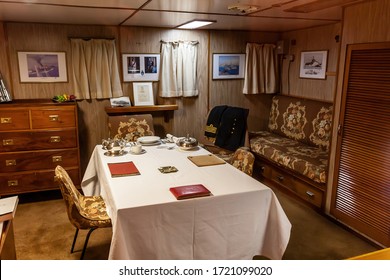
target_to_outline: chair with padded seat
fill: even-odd
[[[229,163],[243,172],[251,176],[252,176],[253,172],[253,168],[255,160],[255,157],[248,147],[239,147],[234,153]]]
[[[115,139],[124,139],[130,142],[136,141],[139,137],[146,136],[153,136],[154,134],[153,118],[151,114],[139,114],[137,115],[125,115],[109,116],[108,119],[109,137]]]
[[[73,253],[79,230],[88,229],[88,231],[83,247],[80,259],[84,258],[85,253],[90,236],[93,231],[98,228],[106,228],[112,226],[111,220],[107,213],[105,202],[101,196],[85,196],[80,193],[73,183],[66,170],[61,166],[57,166],[55,169],[55,179],[58,183],[67,209],[67,214],[71,223],[76,229],[76,230],[71,249],[71,253]]]

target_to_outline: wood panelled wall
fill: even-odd
[[[5,32],[5,26],[1,21],[0,23],[0,71],[2,74],[4,80],[7,84],[6,86],[10,86],[8,83],[12,80],[11,79],[9,72],[9,68],[7,56],[7,46],[6,41],[4,38],[6,37]]]
[[[376,0],[350,6],[345,8],[344,12],[343,29],[342,29],[339,64],[339,68],[337,82],[337,89],[334,101],[334,122],[332,140],[333,143],[337,143],[337,128],[340,115],[341,97],[342,97],[343,81],[347,44],[354,44],[374,42],[390,42],[390,31],[388,23],[390,22],[390,1],[386,0]],[[335,152],[336,148],[333,144],[331,149],[328,186],[327,209],[329,210],[332,191],[332,186],[334,178],[337,177],[334,170]]]
[[[286,59],[283,60],[282,90],[283,94],[287,94],[332,102],[335,94],[337,77],[336,75],[338,63],[339,47],[340,43],[335,38],[341,35],[341,24],[333,24],[325,26],[283,33],[282,39],[289,45],[289,54],[294,55],[294,59],[291,63]],[[326,79],[322,80],[314,79],[305,79],[299,78],[301,54],[302,51],[319,51],[322,50],[327,50],[328,52]]]
[[[263,129],[267,124],[271,95],[242,95],[243,80],[212,80],[211,76],[212,58],[212,53],[245,53],[246,42],[269,43],[276,43],[283,34],[268,32],[219,31],[196,30],[197,31],[134,27],[92,26],[49,24],[11,23],[0,23],[0,70],[4,75],[14,99],[43,98],[51,98],[55,95],[73,92],[73,83],[71,73],[70,46],[69,37],[115,38],[117,43],[119,64],[121,66],[121,53],[160,53],[160,40],[199,40],[198,65],[198,78],[199,96],[191,98],[158,98],[158,82],[153,83],[156,104],[178,104],[179,109],[171,113],[169,122],[164,122],[163,114],[157,112],[154,116],[157,129],[162,135],[169,132],[178,135],[184,135],[188,133],[202,141],[204,128],[207,118],[207,112],[214,106],[224,104],[249,108],[250,114],[248,119],[249,130]],[[17,56],[17,51],[65,51],[67,55],[68,83],[20,83]],[[107,118],[104,107],[109,105],[109,100],[84,100],[78,102],[82,169],[84,170],[95,145],[108,136],[108,131],[106,126]],[[333,81],[327,79],[325,89],[323,81],[299,81],[295,74],[291,74],[290,87],[295,90],[294,95],[317,99],[332,100]],[[303,30],[285,35],[300,39],[296,42],[311,41],[309,36],[299,36],[307,32]],[[338,26],[320,27],[321,32],[326,31],[326,36],[330,36],[329,41],[334,40],[333,35]],[[132,99],[132,83],[122,83],[124,94]],[[317,48],[315,44],[307,42],[301,45]],[[331,59],[335,59],[334,48],[332,44]],[[321,33],[316,29],[311,29],[314,34]],[[329,64],[334,66],[334,61]]]
[[[258,130],[265,129],[268,124],[268,118],[272,95],[245,95],[242,93],[244,82],[244,80],[212,80],[212,73],[210,73],[209,107],[210,109],[218,105],[226,105],[247,108],[249,109],[248,124],[248,129],[253,131]],[[271,43],[275,44],[280,38],[280,35],[276,33],[265,32],[261,33],[243,32],[238,33],[233,31],[212,31],[210,34],[210,64],[212,64],[212,55],[215,53],[245,53],[246,49],[246,43]]]

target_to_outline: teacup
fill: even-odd
[[[131,146],[130,148],[130,152],[134,154],[140,154],[142,151],[142,145],[138,143],[136,144]]]

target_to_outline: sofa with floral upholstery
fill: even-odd
[[[267,130],[252,132],[249,133],[250,148],[255,155],[257,160],[260,164],[265,177],[274,181],[302,197],[318,207],[323,207],[323,198],[326,187],[328,164],[328,159],[331,131],[333,107],[331,103],[288,96],[280,95],[273,96],[269,117]]]

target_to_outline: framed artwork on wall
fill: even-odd
[[[124,107],[131,106],[131,102],[129,97],[127,96],[121,96],[123,97],[110,98],[110,103],[112,107]]]
[[[159,81],[160,61],[160,54],[122,54],[123,79],[125,81]]]
[[[18,62],[20,78],[20,82],[29,82],[27,83],[36,82],[40,83],[63,82],[68,82],[67,74],[66,61],[66,56],[65,52],[18,52]]]
[[[326,50],[324,51],[307,51],[301,52],[300,71],[300,78],[322,79],[326,79],[327,56],[328,51]]]
[[[144,83],[134,82],[133,85],[134,105],[137,106],[145,106],[154,105],[154,100],[153,93],[152,82],[148,82]]]
[[[213,54],[213,79],[243,79],[245,72],[245,54]]]

